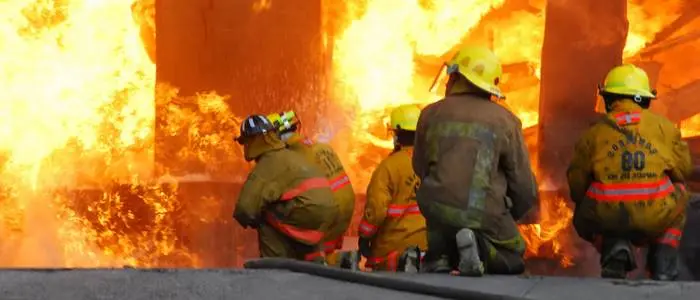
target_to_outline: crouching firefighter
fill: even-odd
[[[366,194],[367,199],[362,220],[359,226],[359,245],[360,253],[367,258],[365,266],[373,270],[386,271],[415,272],[419,270],[421,256],[421,251],[427,248],[425,220],[421,214],[415,198],[415,192],[420,183],[412,168],[411,163],[416,125],[421,109],[416,105],[405,105],[396,108],[391,112],[390,121],[390,127],[394,134],[394,144],[395,148],[392,154],[381,162],[372,175]]]
[[[294,110],[278,114],[268,115],[269,120],[272,121],[282,141],[286,143],[289,149],[304,156],[308,162],[314,164],[322,171],[329,182],[333,195],[333,199],[338,207],[338,215],[329,227],[323,242],[322,246],[328,265],[337,266],[357,256],[349,253],[342,253],[342,260],[338,251],[342,248],[344,235],[350,225],[355,205],[355,194],[349,178],[338,156],[329,144],[314,142],[299,133],[301,124]]]
[[[256,162],[241,191],[232,216],[245,228],[252,227],[257,229],[260,253],[261,257],[279,257],[318,262],[323,262],[323,255],[320,248],[326,231],[336,216],[337,210],[328,181],[323,175],[321,171],[298,154],[285,148],[285,144],[279,138],[272,124],[265,116],[253,115],[245,119],[241,125],[240,134],[235,140],[244,147],[245,160]]]
[[[500,274],[519,274],[524,272],[524,259],[525,243],[515,223],[528,212],[537,198],[537,190],[522,132],[521,120],[506,108],[493,101],[491,97],[502,98],[502,94],[497,85],[502,72],[500,62],[489,49],[478,47],[464,47],[446,64],[448,76],[445,98],[424,108],[418,121],[412,166],[422,182],[416,195],[421,212],[426,217],[428,248],[422,267],[425,272],[458,274],[464,276],[480,276],[485,273]]]
[[[633,246],[649,246],[647,265],[653,280],[674,280],[678,274],[678,249],[685,220],[685,210],[689,195],[684,186],[685,179],[692,171],[690,155],[687,144],[681,140],[680,132],[670,121],[647,110],[656,93],[650,87],[647,75],[642,69],[630,64],[615,67],[610,71],[599,91],[604,100],[607,114],[586,131],[576,145],[573,159],[568,170],[568,180],[572,199],[576,205],[573,222],[578,234],[584,239],[594,244],[601,254],[602,277],[613,278],[625,278],[628,272],[637,268]]]

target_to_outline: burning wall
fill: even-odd
[[[428,91],[439,66],[463,41],[490,45],[503,60],[505,73],[502,83],[509,99],[504,103],[522,118],[536,160],[540,102],[540,67],[545,24],[545,0],[512,0],[470,1],[448,0],[416,1],[364,0],[348,1],[305,1],[305,5],[276,0],[256,1],[46,1],[16,0],[0,3],[0,89],[5,94],[0,104],[3,161],[0,180],[4,190],[0,201],[0,264],[4,266],[119,266],[125,264],[144,266],[226,266],[239,264],[242,257],[254,255],[251,233],[235,230],[229,216],[237,188],[233,182],[242,180],[249,165],[240,160],[240,149],[230,141],[243,115],[259,111],[266,113],[291,107],[301,111],[307,133],[331,141],[349,167],[357,191],[362,193],[374,165],[387,153],[390,143],[383,125],[388,108],[410,102],[428,103],[439,98],[440,89]],[[679,121],[692,117],[669,109],[679,97],[697,88],[687,70],[696,63],[692,58],[680,63],[676,58],[696,49],[697,9],[690,1],[628,1],[629,31],[622,56],[627,60],[638,62],[650,71],[662,95],[655,108]],[[530,257],[545,256],[566,265],[576,261],[567,247],[571,235],[563,234],[571,211],[557,199],[542,204],[545,213],[539,223],[522,228],[528,237]],[[690,135],[695,123],[688,121],[683,130]],[[583,1],[557,1],[564,7]],[[159,85],[156,90],[156,67]]]

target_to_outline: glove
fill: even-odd
[[[371,255],[370,241],[369,239],[360,237],[358,241],[358,245],[359,253],[363,256],[367,258],[369,258]]]
[[[257,228],[259,227],[259,223],[257,219],[253,217],[249,216],[245,214],[235,214],[234,212],[233,218],[245,229],[249,228],[249,227],[253,228]]]

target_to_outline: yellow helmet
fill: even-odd
[[[295,112],[290,110],[285,112],[278,113],[274,113],[267,116],[267,119],[271,121],[276,130],[281,134],[291,131],[296,130],[295,125],[298,125],[300,122],[297,117]]]
[[[420,116],[421,110],[419,106],[415,104],[408,104],[399,106],[393,109],[390,115],[390,126],[392,130],[398,130],[415,131],[416,129],[419,116]]]
[[[462,75],[470,82],[479,88],[499,98],[503,98],[502,92],[497,86],[502,75],[502,67],[499,60],[492,51],[485,47],[467,46],[463,46],[453,57],[447,64],[447,73],[450,74],[457,72]]]
[[[599,92],[602,94],[612,94],[646,98],[656,98],[656,92],[651,89],[648,76],[644,70],[632,64],[625,64],[614,68],[607,74],[603,87],[599,87]]]

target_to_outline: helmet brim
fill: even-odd
[[[482,79],[477,75],[470,72],[457,71],[461,74],[470,82],[480,89],[492,95],[501,99],[505,99],[505,97],[500,89],[495,84],[489,83]]]
[[[651,99],[655,99],[656,95],[652,92],[648,91],[644,91],[634,90],[628,88],[620,87],[611,87],[605,88],[600,89],[600,94],[609,94],[627,96],[633,97],[638,96]]]

